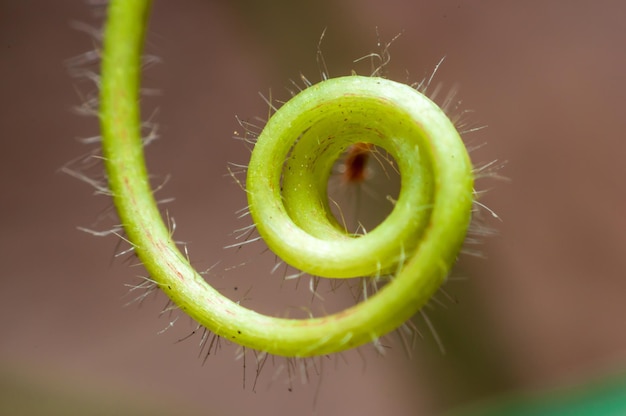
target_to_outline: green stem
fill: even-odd
[[[383,79],[353,76],[326,81],[305,90],[280,109],[268,122],[253,151],[247,181],[250,209],[258,229],[270,247],[290,264],[315,275],[338,277],[374,275],[398,270],[396,276],[379,292],[365,301],[334,315],[302,320],[276,318],[254,312],[223,296],[205,282],[176,247],[155,203],[147,176],[140,132],[139,85],[142,47],[150,0],[111,0],[103,49],[101,106],[100,113],[105,163],[114,202],[127,236],[151,277],[178,307],[202,325],[220,336],[246,347],[278,355],[299,357],[333,353],[370,342],[399,327],[422,307],[443,282],[462,244],[470,218],[473,182],[470,159],[454,126],[436,105],[411,87]],[[326,187],[331,165],[348,145],[356,142],[373,143],[387,149],[397,161],[401,172],[402,188],[393,212],[382,224],[366,236],[355,238],[343,233],[330,212],[326,195]]]

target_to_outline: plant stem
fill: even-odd
[[[473,181],[470,162],[463,144],[453,125],[439,108],[424,96],[408,86],[379,78],[348,77],[326,81],[305,90],[280,109],[270,120],[254,149],[247,182],[250,207],[260,233],[272,248],[289,263],[315,274],[339,277],[374,274],[397,270],[395,278],[379,292],[367,300],[334,315],[302,320],[276,318],[254,312],[225,297],[205,282],[177,248],[160,214],[151,190],[144,158],[140,127],[139,90],[142,47],[150,0],[111,0],[109,7],[102,60],[100,113],[104,155],[111,193],[127,238],[151,277],[179,308],[215,334],[246,347],[279,355],[300,357],[333,353],[374,341],[401,325],[423,306],[442,283],[455,259],[466,232],[471,213]],[[388,150],[398,162],[402,177],[402,188],[396,207],[388,219],[369,235],[357,239],[341,234],[332,222],[327,199],[319,199],[325,192],[330,164],[346,146],[357,141],[371,142]],[[281,169],[291,149],[296,157],[309,155],[318,161],[289,161],[286,166],[293,168],[292,176]],[[331,256],[322,258],[319,252],[304,251],[317,247]],[[398,237],[392,234],[397,225],[401,225]],[[322,142],[329,144],[327,148],[314,147]],[[297,249],[295,253],[287,251],[290,245]],[[348,243],[347,248],[340,248],[339,242]],[[286,186],[281,194],[281,179]]]

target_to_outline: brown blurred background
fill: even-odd
[[[0,0],[0,141],[2,205],[0,319],[0,409],[3,414],[310,414],[433,414],[510,391],[541,389],[583,382],[622,372],[626,363],[625,207],[624,165],[626,120],[621,111],[626,99],[625,3],[620,1],[341,1],[155,1],[147,49],[164,61],[146,71],[145,84],[162,92],[146,99],[146,119],[156,107],[161,139],[148,148],[149,167],[156,175],[172,174],[163,195],[177,197],[167,208],[176,219],[178,238],[188,242],[192,258],[202,270],[221,260],[210,279],[229,295],[250,298],[249,305],[261,310],[275,301],[262,280],[281,280],[268,274],[274,259],[244,273],[222,271],[238,261],[221,247],[233,242],[228,233],[243,225],[234,212],[245,205],[243,193],[226,174],[227,162],[246,163],[247,149],[231,137],[239,128],[234,115],[247,119],[268,114],[259,93],[287,99],[286,85],[302,73],[312,80],[320,80],[315,55],[320,33],[327,28],[322,48],[332,77],[350,73],[354,59],[376,50],[376,27],[384,41],[404,33],[391,47],[390,79],[417,81],[430,74],[443,55],[447,57],[434,78],[448,89],[457,84],[464,108],[474,110],[469,120],[489,128],[466,136],[472,145],[487,144],[471,154],[476,162],[509,161],[502,173],[512,181],[483,181],[478,188],[493,188],[482,200],[503,219],[487,222],[500,232],[480,246],[487,259],[463,258],[447,290],[459,301],[427,310],[447,352],[442,354],[422,318],[415,319],[423,334],[410,361],[398,343],[381,359],[367,349],[325,362],[321,379],[312,375],[308,386],[296,381],[290,392],[284,373],[273,377],[282,362],[268,363],[253,393],[254,362],[248,354],[246,390],[242,389],[243,362],[236,360],[236,347],[226,346],[202,366],[198,336],[177,344],[194,326],[183,317],[170,330],[158,335],[173,318],[157,316],[166,303],[163,296],[151,297],[140,307],[123,307],[130,299],[127,287],[142,271],[114,258],[116,238],[96,238],[77,230],[77,226],[92,227],[110,204],[86,185],[59,172],[66,163],[89,150],[75,139],[97,135],[97,120],[77,116],[71,111],[92,86],[69,76],[64,61],[96,47],[91,37],[72,28],[72,21],[97,26],[100,21],[83,1]],[[291,289],[282,289],[279,299],[289,305]]]

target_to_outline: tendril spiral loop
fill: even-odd
[[[247,186],[250,210],[259,232],[272,250],[291,265],[313,275],[338,278],[377,275],[397,270],[399,262],[411,257],[424,238],[429,239],[440,232],[451,245],[450,253],[440,257],[447,263],[453,261],[457,248],[464,237],[472,199],[471,165],[464,146],[452,123],[434,103],[409,86],[381,78],[349,76],[325,81],[306,89],[283,106],[270,120],[258,139],[252,155],[248,171]],[[327,195],[327,186],[331,168],[337,159],[351,144],[364,142],[376,145],[384,149],[397,161],[401,175],[401,191],[392,213],[384,222],[366,235],[357,237],[347,234],[331,213]],[[450,215],[445,223],[437,219],[442,215]],[[434,224],[446,230],[434,230]]]
[[[275,113],[260,136],[249,165],[247,183],[250,208],[260,233],[271,247],[290,264],[315,275],[340,277],[361,276],[397,271],[385,287],[365,301],[332,315],[302,320],[278,318],[259,314],[225,297],[207,283],[177,248],[154,200],[146,169],[140,132],[139,87],[142,45],[150,3],[146,0],[110,0],[102,56],[100,111],[103,153],[111,193],[128,240],[153,280],[180,309],[215,334],[245,347],[283,356],[302,357],[338,352],[370,342],[399,327],[423,306],[443,282],[458,253],[469,223],[473,199],[473,181],[471,164],[463,143],[453,125],[437,106],[411,87],[383,79],[353,76],[325,81],[303,91]],[[393,211],[384,222],[365,236],[355,237],[344,232],[328,209],[326,187],[332,164],[349,145],[358,142],[371,143],[387,150],[397,161],[401,175],[401,191]]]

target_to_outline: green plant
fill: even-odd
[[[143,37],[150,6],[150,0],[112,0],[109,6],[102,57],[100,114],[105,164],[111,193],[127,238],[155,282],[179,308],[215,334],[246,347],[278,355],[300,357],[333,353],[374,341],[400,326],[423,306],[443,282],[456,258],[469,224],[473,200],[472,167],[466,150],[453,124],[435,104],[411,87],[381,78],[352,76],[328,80],[305,89],[274,114],[257,140],[248,169],[247,187],[250,209],[258,230],[270,247],[289,264],[317,276],[340,278],[392,274],[390,282],[373,297],[334,315],[301,320],[277,318],[259,314],[226,298],[205,282],[175,245],[153,198],[145,166],[140,128],[139,86]],[[388,151],[398,164],[401,175],[401,191],[392,213],[380,226],[363,236],[349,235],[338,223],[330,211],[326,190],[332,164],[349,145],[362,142],[372,143]]]

